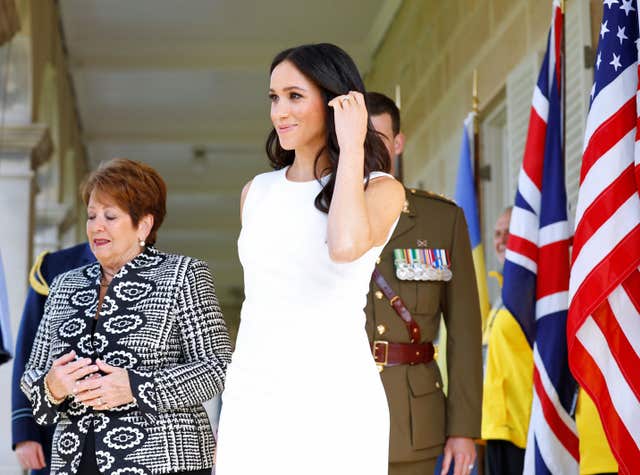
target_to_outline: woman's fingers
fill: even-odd
[[[349,100],[347,96],[345,95],[340,95],[342,96],[337,96],[330,101],[329,101],[328,105],[331,107],[335,109],[343,109],[343,102],[345,102]]]
[[[337,96],[332,99],[328,104],[330,107],[344,109],[349,106],[356,105],[364,105],[364,96],[360,93],[356,91],[350,91],[349,93],[342,95]]]
[[[52,364],[52,367],[56,367],[63,366],[70,362],[75,358],[76,354],[74,350],[72,350],[67,353],[64,354],[60,357],[54,360]]]
[[[347,94],[341,95],[332,99],[329,104],[334,110],[334,116],[335,128],[338,144],[341,150],[357,150],[362,148],[367,134],[367,112],[363,95],[356,91],[351,91]]]
[[[73,373],[77,370],[84,367],[92,364],[92,360],[89,358],[81,358],[77,360],[69,363],[68,363],[58,368],[65,374],[69,375]]]
[[[97,365],[90,364],[90,365],[83,366],[68,374],[70,377],[77,381],[82,379],[89,375],[94,373],[98,371],[99,369]]]
[[[350,91],[349,94],[353,99],[355,103],[359,105],[363,105],[365,104],[364,95],[361,93],[357,91]]]
[[[83,392],[96,389],[102,387],[103,383],[102,378],[99,377],[95,378],[90,377],[81,381],[77,381],[74,386],[73,390],[74,394],[79,394]]]
[[[107,374],[116,373],[118,372],[122,369],[108,364],[102,360],[100,359],[96,359],[96,364],[100,370]]]
[[[95,397],[95,398],[82,401],[81,400],[82,404],[95,408],[100,408],[105,405],[105,402],[103,397],[99,396]]]
[[[102,397],[105,391],[99,387],[94,389],[82,391],[75,394],[75,399],[80,402],[87,404],[87,401],[91,401]]]

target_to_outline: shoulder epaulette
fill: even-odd
[[[42,264],[45,256],[50,252],[44,250],[37,258],[29,274],[29,282],[34,291],[41,295],[47,296],[49,293],[49,286],[42,274],[41,269]]]
[[[439,194],[429,191],[411,188],[409,190],[412,195],[430,198],[439,200],[450,204],[457,205],[457,203],[451,198],[447,197],[443,194]]]
[[[493,271],[489,271],[488,276],[493,278],[496,279],[499,285],[500,289],[502,288],[503,284],[503,276],[500,272],[492,270]]]

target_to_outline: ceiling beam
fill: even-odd
[[[115,118],[107,119],[101,124],[90,124],[85,121],[87,128],[82,138],[87,142],[113,142],[117,143],[134,142],[159,142],[190,143],[194,144],[203,143],[215,143],[219,141],[226,143],[248,143],[252,145],[264,144],[263,140],[259,141],[256,137],[266,139],[270,129],[269,122],[264,120],[246,121],[242,123],[228,123],[224,124],[214,121],[207,123],[199,123],[192,126],[184,124],[174,128],[169,124],[158,121],[142,125],[129,122],[125,123]]]
[[[386,0],[382,5],[370,29],[365,42],[368,52],[370,60],[377,51],[385,36],[387,31],[394,19],[404,0]]]
[[[129,39],[112,38],[107,41],[86,41],[74,44],[69,66],[71,71],[75,73],[86,71],[171,71],[176,70],[238,72],[263,73],[266,81],[269,66],[275,54],[290,45],[281,42],[227,42],[223,48],[213,41],[204,42],[194,41],[168,44],[163,42],[157,44],[143,43],[135,44]],[[385,6],[376,20],[375,29],[369,32],[364,42],[343,43],[339,45],[349,53],[360,67],[370,59],[372,42],[376,46],[387,28],[390,14],[395,14],[396,9]],[[389,4],[393,6],[402,0],[389,0]]]
[[[138,145],[151,143],[156,144],[202,144],[206,147],[217,147],[240,151],[258,149],[263,150],[269,129],[260,126],[260,130],[225,134],[217,131],[199,132],[185,132],[170,135],[151,132],[135,132],[131,131],[115,134],[111,134],[100,131],[85,132],[84,138],[88,146],[108,144]],[[255,139],[261,132],[264,136],[264,140]]]

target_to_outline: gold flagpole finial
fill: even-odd
[[[472,96],[472,110],[476,115],[479,111],[479,107],[478,88],[478,78],[477,69],[474,69],[473,72]]]
[[[565,0],[560,0],[560,5],[561,11],[564,15],[565,9]]]
[[[399,84],[396,84],[395,87],[395,103],[399,110],[400,108],[401,110],[401,88]]]

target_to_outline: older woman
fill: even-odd
[[[150,166],[124,159],[114,159],[102,166],[88,178],[82,189],[83,200],[87,206],[87,237],[98,262],[63,274],[54,280],[28,365],[21,382],[23,390],[31,401],[35,418],[39,424],[57,424],[52,450],[51,473],[141,475],[149,473],[209,473],[213,464],[214,438],[202,403],[222,391],[230,355],[230,342],[215,294],[212,277],[205,263],[188,257],[162,253],[152,247],[165,214],[166,188],[162,178]]]

